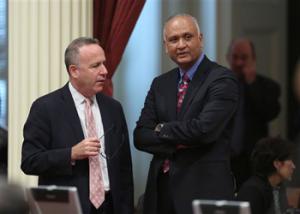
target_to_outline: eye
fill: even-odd
[[[186,41],[190,41],[193,37],[193,35],[191,34],[186,34],[184,37],[184,38]]]
[[[176,37],[170,37],[168,40],[169,43],[176,43],[178,40],[178,38]]]
[[[91,66],[93,68],[98,68],[101,64],[102,63],[96,63]]]

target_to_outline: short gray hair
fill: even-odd
[[[78,65],[78,61],[79,49],[80,48],[83,46],[92,44],[96,44],[100,46],[99,41],[98,39],[89,37],[79,37],[71,42],[68,46],[65,51],[64,58],[65,56],[65,65],[68,72],[70,71],[68,69],[70,65],[75,64],[73,65]]]

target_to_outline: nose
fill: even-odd
[[[100,68],[100,73],[101,75],[105,75],[105,77],[108,73],[108,72],[104,64],[102,64]]]
[[[246,61],[240,57],[241,58],[237,58],[236,62],[237,66],[242,67],[244,67],[246,65]]]
[[[186,45],[186,40],[185,42],[184,38],[180,38],[178,42],[178,48],[184,48]]]
[[[292,168],[295,169],[296,167],[295,163],[292,161],[291,162]]]

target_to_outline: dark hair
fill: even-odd
[[[65,51],[65,65],[68,72],[70,71],[68,69],[71,64],[78,65],[78,60],[79,48],[83,46],[92,44],[96,44],[100,45],[99,42],[99,40],[94,38],[88,37],[79,37],[71,42],[68,46]]]
[[[283,161],[287,160],[292,159],[294,145],[286,140],[283,139],[279,137],[268,137],[260,140],[256,145],[252,153],[251,158],[253,169],[255,174],[263,175],[263,176],[267,177],[271,175],[276,172],[276,168],[274,167],[273,162],[276,160]]]

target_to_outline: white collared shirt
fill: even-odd
[[[86,98],[74,88],[70,82],[69,82],[68,86],[75,104],[76,109],[80,120],[81,125],[85,138],[87,138],[87,129],[85,123],[85,104],[84,102]],[[103,125],[100,110],[95,96],[91,98],[93,102],[92,102],[91,106],[95,121],[96,125],[97,137],[101,137],[104,133]],[[106,158],[102,157],[99,152],[99,157],[101,165],[102,179],[103,177],[104,187],[105,191],[109,191],[110,189]],[[100,140],[100,146],[101,144],[100,152],[106,157],[105,150],[105,136],[103,136]]]

